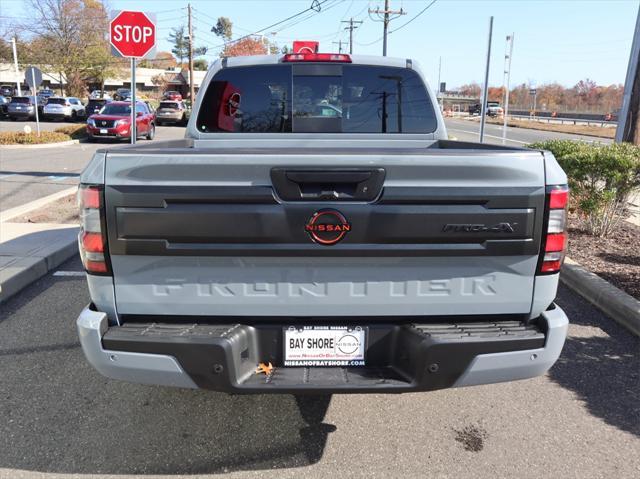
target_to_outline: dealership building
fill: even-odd
[[[165,90],[172,90],[179,91],[186,98],[189,92],[189,70],[177,68],[169,70],[137,67],[136,72],[136,88],[138,92],[148,95],[161,94],[160,87],[152,80],[163,76],[166,83]],[[25,74],[22,68],[16,73],[14,65],[9,63],[0,63],[0,85],[8,85],[17,86],[17,82],[20,81],[23,89],[28,89],[25,80]],[[64,75],[49,71],[45,68],[41,68],[43,72],[43,82],[39,89],[48,88],[55,91],[57,95],[63,95],[66,83]],[[124,69],[120,78],[106,78],[104,87],[107,92],[114,92],[119,88],[131,88],[130,74],[128,69]],[[207,71],[194,71],[194,84],[197,91],[205,76]],[[100,89],[100,84],[89,84],[89,90]]]

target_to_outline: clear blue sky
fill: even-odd
[[[389,55],[413,58],[418,61],[433,85],[437,82],[439,57],[442,57],[442,81],[446,81],[448,89],[471,81],[482,82],[487,43],[488,17],[494,15],[490,85],[502,85],[506,35],[515,32],[511,85],[526,83],[541,84],[556,81],[569,87],[588,76],[599,84],[623,83],[640,0],[438,0],[430,8],[412,22],[389,36]],[[290,44],[293,39],[320,40],[322,51],[338,51],[332,41],[349,40],[340,21],[353,17],[364,22],[356,32],[354,53],[381,54],[382,42],[372,43],[382,37],[382,24],[371,20],[366,8],[384,7],[384,0],[327,0],[319,14],[298,17],[287,24],[269,30],[281,30],[274,36],[279,45]],[[309,7],[312,0],[193,0],[196,44],[216,47],[222,42],[209,31],[218,16],[230,17],[234,25],[234,38],[263,28]],[[167,38],[171,28],[186,22],[186,0],[108,0],[109,9],[134,9],[156,13],[160,39],[159,50],[170,50]],[[392,9],[404,9],[407,14],[390,22],[391,31],[401,26],[429,4],[431,0],[391,0]],[[27,15],[26,2],[19,0],[2,0],[0,10],[3,22]],[[220,49],[212,48],[207,56],[211,59],[216,57]]]

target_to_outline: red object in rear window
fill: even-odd
[[[288,54],[284,55],[283,62],[326,62],[347,63],[351,63],[351,57],[347,54],[323,53],[296,53],[292,54]]]
[[[319,48],[319,42],[315,41],[294,41],[292,47],[294,53],[317,53]]]

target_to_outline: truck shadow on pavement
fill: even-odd
[[[572,324],[560,358],[548,373],[551,380],[574,392],[591,414],[620,429],[640,437],[640,339],[619,325],[581,298],[574,299],[576,294],[564,287],[560,287],[557,302],[564,309]]]
[[[0,324],[0,469],[95,475],[100,474],[201,474],[310,466],[321,459],[330,433],[336,430],[335,426],[323,422],[332,396],[255,395],[233,396],[215,392],[147,386],[110,380],[101,376],[87,364],[78,342],[74,319],[88,299],[84,278],[47,276],[1,306]],[[64,268],[80,269],[76,258]]]

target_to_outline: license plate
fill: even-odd
[[[107,134],[108,132],[108,130],[106,129],[100,129],[100,134]]]
[[[17,105],[16,110],[20,110],[23,108],[18,106]]]
[[[309,326],[297,327],[292,326],[284,329],[284,366],[365,366],[366,329],[362,327],[330,326]]]

